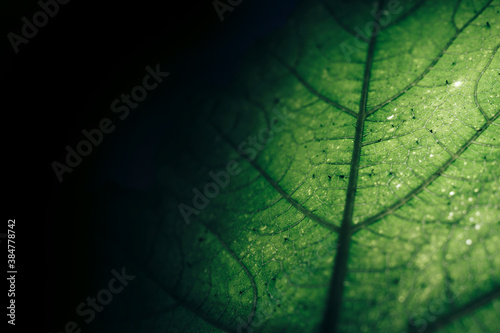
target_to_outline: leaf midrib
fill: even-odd
[[[368,95],[375,48],[377,35],[372,28],[365,66],[359,112],[358,111],[357,118],[354,144],[344,211],[338,239],[337,250],[335,257],[332,277],[330,283],[327,302],[324,314],[322,329],[323,332],[337,332],[337,328],[340,316],[340,312],[343,298],[344,284],[347,273],[349,250],[351,241],[353,216],[355,204],[356,192],[358,181],[365,120],[367,116],[367,109]],[[378,23],[380,10],[383,6],[380,2],[376,2],[375,9],[377,16],[374,22]]]

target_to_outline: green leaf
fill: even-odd
[[[192,95],[169,105],[185,113],[190,128],[173,142],[166,142],[156,164],[158,188],[152,193],[118,189],[102,190],[102,221],[119,220],[119,224],[101,232],[113,256],[122,257],[138,276],[117,303],[106,315],[110,318],[94,325],[99,330],[180,332],[495,332],[500,326],[500,92],[500,1],[479,0],[333,3],[328,1],[304,1],[286,25],[253,48],[230,88],[191,86]],[[192,191],[205,193],[207,204]],[[378,24],[380,31],[369,29]]]

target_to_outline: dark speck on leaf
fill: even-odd
[[[329,175],[328,174],[328,179],[331,180],[331,176]]]
[[[344,175],[340,175],[339,178],[344,179],[346,177]]]
[[[416,117],[414,116],[411,118],[416,119]]]
[[[491,26],[488,21],[487,23],[486,21],[486,25],[489,29]]]
[[[389,176],[393,176],[393,173],[391,172],[389,172]]]
[[[288,241],[288,238],[285,237],[284,240],[285,242]]]
[[[430,133],[433,133],[433,130],[431,128]]]
[[[449,83],[447,79],[446,82],[447,86]]]
[[[315,174],[313,174],[312,176],[313,180],[315,178]]]
[[[453,61],[452,65],[456,65],[455,61],[454,63]]]

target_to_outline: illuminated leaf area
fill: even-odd
[[[182,113],[189,115],[189,125],[178,139],[163,143],[155,165],[157,188],[147,193],[109,189],[101,192],[101,221],[117,221],[107,230],[102,230],[103,239],[138,277],[93,327],[97,331],[154,332],[498,332],[500,326],[500,54],[500,0],[410,1],[396,3],[346,2],[340,4],[327,1],[304,1],[284,26],[253,47],[231,87],[193,86],[189,97],[172,104]],[[189,225],[178,207],[181,203],[193,208],[194,188],[204,192],[205,185],[215,181],[210,173],[226,172],[228,162],[236,161],[240,169],[205,207],[189,215]],[[262,148],[254,157],[249,138],[274,125],[273,139],[256,142]],[[383,27],[379,32],[370,29],[369,21]]]

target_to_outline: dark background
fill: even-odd
[[[2,1],[0,10],[2,31],[0,78],[2,85],[2,130],[3,140],[2,159],[4,180],[0,233],[7,233],[7,219],[16,219],[16,328],[8,326],[9,331],[24,331],[28,327],[49,332],[63,332],[65,323],[75,317],[75,306],[95,293],[92,284],[97,273],[100,255],[93,241],[92,203],[80,195],[80,189],[100,175],[100,181],[112,180],[127,186],[142,188],[150,186],[152,179],[128,172],[119,163],[135,163],[141,168],[141,155],[153,141],[162,140],[160,133],[183,129],[176,127],[177,110],[165,110],[165,123],[153,128],[148,142],[136,143],[137,149],[125,160],[120,160],[120,149],[127,149],[126,126],[133,126],[136,115],[118,128],[88,157],[60,184],[51,167],[53,160],[64,161],[66,144],[74,147],[82,139],[81,130],[96,128],[100,119],[110,116],[110,102],[143,81],[145,65],[161,64],[161,70],[170,72],[160,93],[154,91],[138,112],[146,114],[148,108],[159,108],[169,94],[178,94],[195,79],[223,87],[229,84],[246,50],[261,37],[283,24],[297,2],[281,0],[268,3],[262,0],[243,0],[221,23],[210,1],[195,0],[169,3],[73,1],[59,7],[59,12],[25,45],[19,45],[20,52],[15,54],[6,36],[11,31],[20,35],[23,15],[31,21],[33,14],[41,9],[36,1]],[[95,171],[95,160],[102,157],[99,151],[119,151],[108,156],[109,170]],[[7,254],[5,241],[1,245],[2,274],[6,272]],[[8,288],[4,281],[1,292],[4,296]],[[5,295],[2,299],[2,309],[7,305]],[[8,319],[2,313],[2,326]]]

